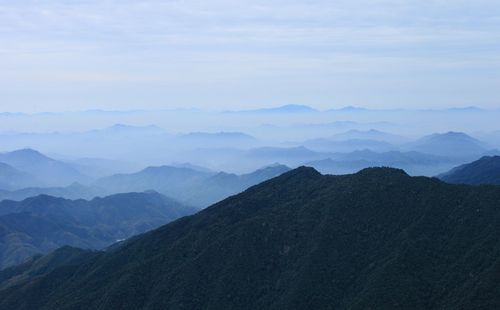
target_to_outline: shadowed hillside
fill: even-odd
[[[500,185],[500,156],[485,156],[478,160],[471,163],[465,164],[455,168],[448,172],[439,176],[441,180],[451,183],[456,183],[477,185],[482,184],[491,184]]]
[[[241,194],[229,198],[192,216],[183,218],[130,241],[111,251],[84,255],[80,261],[68,262],[64,259],[61,267],[41,272],[36,268],[8,269],[0,274],[4,288],[0,293],[0,307],[8,309],[304,309],[494,309],[500,307],[496,273],[500,243],[500,188],[491,186],[479,187],[446,184],[436,179],[409,176],[401,170],[386,168],[365,169],[356,174],[341,176],[323,176],[313,169],[302,167],[251,188]],[[17,276],[24,279],[10,285]],[[38,272],[38,276],[30,277],[29,272]]]

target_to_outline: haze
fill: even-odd
[[[498,106],[497,88],[500,84],[499,27],[500,2],[491,0],[465,1],[294,1],[115,1],[52,1],[0,1],[0,107],[2,111],[19,112],[73,111],[92,109],[118,110],[180,108],[199,108],[211,110],[241,109],[292,104],[307,104],[319,109],[337,108],[348,105],[376,108],[441,108],[475,106],[492,109]]]

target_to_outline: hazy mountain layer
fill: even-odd
[[[103,189],[109,193],[154,190],[162,193],[191,205],[199,207],[205,207],[227,197],[238,193],[253,185],[277,176],[289,170],[288,167],[281,165],[275,165],[260,169],[252,173],[240,175],[224,173],[216,173],[204,171],[197,169],[170,166],[152,167],[147,168],[137,173],[129,174],[120,174],[100,179],[93,186]]]
[[[74,183],[69,186],[65,187],[29,187],[11,191],[0,191],[0,201],[5,200],[11,200],[20,201],[30,197],[41,195],[47,195],[51,196],[64,198],[69,199],[85,199],[89,200],[98,196],[105,196],[106,192],[102,189],[95,187],[86,186],[78,183]]]
[[[157,227],[179,217],[195,212],[195,210],[157,193],[130,193],[115,195],[103,198],[97,198],[90,201],[82,200],[70,200],[43,195],[27,199],[21,202],[7,201],[0,202],[0,269],[20,262],[37,253],[45,253],[65,245],[91,249],[99,249],[121,240]]]
[[[331,158],[309,162],[305,165],[313,167],[322,173],[331,174],[346,174],[355,172],[365,168],[374,167],[390,167],[403,169],[411,175],[418,175],[433,176],[444,171],[447,171],[461,162],[460,160],[450,158],[442,156],[431,155],[417,152],[402,152],[398,151],[384,152],[379,153],[367,150],[357,151],[341,154],[336,154]]]
[[[486,144],[464,133],[458,132],[447,132],[449,133],[437,134],[433,134],[422,138],[405,146],[407,150],[419,151],[419,152],[444,156],[466,159],[476,158],[485,153],[490,149]]]
[[[34,177],[33,182],[31,186],[65,186],[75,182],[86,182],[91,181],[89,177],[83,174],[69,164],[50,158],[32,149],[23,149],[5,153],[0,153],[0,161]],[[37,184],[34,182],[36,181],[40,182]]]
[[[25,187],[33,186],[34,185],[39,184],[39,181],[33,176],[25,172],[19,170],[7,164],[0,162],[0,190],[6,190],[13,190]],[[0,191],[0,196],[2,192]]]
[[[53,253],[53,259],[62,261],[60,269],[52,266],[49,259],[43,264],[51,267],[45,272],[33,264],[0,273],[5,288],[18,276],[24,279],[0,291],[0,307],[7,309],[291,309],[494,309],[500,307],[496,269],[499,263],[500,233],[500,187],[479,187],[446,184],[436,179],[410,177],[400,170],[381,168],[366,169],[354,175],[338,176],[323,176],[311,168],[299,168],[223,201],[193,216],[183,218],[154,231],[134,239],[108,253],[78,253],[70,249]],[[29,272],[38,272],[38,276],[30,277]]]

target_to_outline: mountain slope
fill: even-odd
[[[476,157],[487,152],[489,147],[482,142],[464,133],[458,132],[449,132],[445,133],[428,135],[412,143],[405,145],[406,149],[425,153],[451,157],[466,158]]]
[[[89,249],[99,249],[121,240],[157,227],[177,218],[195,212],[195,209],[183,205],[157,193],[129,193],[100,198],[96,198],[90,201],[82,200],[70,200],[43,195],[27,199],[21,202],[6,201],[0,202],[0,268],[21,262],[27,258],[38,253],[46,253],[64,245],[69,245]]]
[[[65,186],[75,182],[87,182],[91,179],[81,173],[69,164],[50,158],[32,149],[24,149],[0,154],[0,161],[9,165],[21,171],[31,174],[43,183],[37,186]]]
[[[36,185],[38,181],[35,177],[25,172],[19,170],[7,164],[0,162],[0,189],[5,190],[13,190],[25,187]]]
[[[289,170],[286,166],[279,165],[263,168],[248,174],[239,175],[224,173],[217,173],[204,171],[197,169],[182,167],[163,166],[159,167],[149,167],[139,172],[131,174],[120,174],[100,179],[93,186],[104,189],[110,193],[137,191],[154,190],[194,206],[201,207],[205,207],[227,197],[238,193],[246,189],[250,186],[257,184],[268,179],[279,175]]]
[[[36,277],[29,277],[16,285],[0,290],[0,307],[8,309],[283,309],[493,309],[500,307],[497,276],[500,263],[500,208],[500,188],[491,186],[479,187],[446,184],[436,179],[410,177],[400,170],[381,168],[366,169],[354,175],[338,176],[323,176],[311,168],[298,168],[227,199],[190,217],[186,217],[130,241],[114,251],[97,253],[77,263],[56,268]],[[10,276],[0,273],[5,282],[15,277],[16,272],[9,269]]]
[[[485,156],[478,160],[468,164],[465,164],[455,168],[448,172],[439,176],[439,178],[446,182],[477,185],[482,184],[491,184],[500,185],[500,156],[490,156],[492,157]]]
[[[30,197],[41,195],[46,195],[64,198],[69,199],[91,199],[98,196],[103,196],[104,190],[98,188],[87,186],[82,185],[78,183],[74,183],[65,187],[27,187],[15,190],[9,191],[0,191],[0,201],[5,200],[11,200],[20,201]]]

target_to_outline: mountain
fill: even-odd
[[[405,146],[406,149],[425,153],[451,157],[468,159],[470,158],[474,158],[488,151],[488,146],[484,143],[464,133],[458,132],[449,132],[442,134],[433,134],[422,138]]]
[[[376,152],[366,149],[345,153],[335,154],[330,158],[308,162],[306,165],[313,167],[323,173],[332,174],[345,174],[355,172],[365,168],[374,167],[390,167],[403,169],[412,175],[420,175],[433,176],[444,171],[446,171],[457,165],[457,161],[445,157],[421,153],[412,151],[408,152],[393,151],[385,152]]]
[[[194,213],[195,209],[188,207],[157,193],[128,193],[90,200],[70,200],[43,195],[26,199],[21,202],[7,201],[0,202],[0,268],[19,263],[31,256],[40,253],[46,253],[62,246],[67,245],[89,249],[99,249],[110,245],[115,242],[150,230],[182,216]]]
[[[109,135],[113,135],[117,134],[122,135],[161,135],[166,134],[165,130],[155,125],[141,126],[135,126],[124,124],[115,124],[111,126],[103,129],[90,131],[89,133],[96,133]]]
[[[290,165],[296,165],[302,163],[306,161],[328,157],[328,153],[314,151],[303,146],[299,146],[295,147],[264,147],[256,148],[248,150],[244,156],[249,160],[260,160],[266,162],[279,162],[284,163]]]
[[[277,164],[262,168],[250,173],[239,175],[220,172],[208,178],[201,183],[195,185],[190,189],[185,190],[189,193],[189,197],[184,197],[183,200],[187,201],[196,206],[207,206],[230,196],[241,192],[252,186],[267,180],[278,176],[290,170],[290,168],[284,165]]]
[[[165,194],[171,197],[179,199],[179,195],[191,195],[190,191],[185,192],[195,184],[202,182],[213,174],[188,168],[183,168],[168,166],[159,166],[157,167],[149,167],[136,173],[128,174],[118,174],[102,178],[96,181],[93,185],[106,190],[110,193],[121,193],[135,191],[139,191],[154,190]]]
[[[68,254],[56,252],[52,256],[62,262],[60,267],[53,267],[48,257],[43,265],[51,266],[45,271],[26,265],[1,272],[0,308],[8,309],[294,309],[496,309],[500,307],[497,275],[500,240],[500,188],[490,186],[480,187],[447,184],[432,178],[410,177],[401,170],[385,168],[371,168],[352,175],[338,176],[323,176],[313,169],[302,167],[251,188],[243,193],[225,200],[192,216],[183,218],[132,240],[115,249],[104,252],[79,254],[73,249],[65,249]],[[35,276],[29,276],[29,270],[39,273]]]
[[[358,130],[354,129],[345,132],[334,135],[331,139],[336,140],[353,140],[351,139],[360,140],[368,140],[379,141],[394,144],[399,144],[407,141],[408,139],[402,136],[389,133],[378,130],[373,129],[367,130]]]
[[[328,110],[331,112],[365,112],[370,111],[369,109],[361,107],[351,106],[346,106],[338,109],[334,109]]]
[[[68,163],[77,170],[81,173],[89,176],[93,178],[99,178],[110,175],[120,173],[131,173],[140,169],[144,167],[131,162],[122,161],[99,158],[81,158],[69,161]]]
[[[308,148],[315,151],[326,152],[349,152],[368,149],[369,150],[381,152],[382,151],[389,151],[397,149],[397,147],[387,142],[380,141],[376,140],[360,139],[355,139],[341,140],[341,141],[330,139],[319,138],[317,139],[312,139],[304,142],[303,145]]]
[[[102,196],[106,191],[102,189],[96,187],[86,186],[75,182],[75,183],[65,187],[28,187],[10,191],[5,190],[0,192],[0,201],[5,200],[11,200],[20,201],[30,197],[41,195],[46,195],[64,198],[69,199],[91,199],[98,196]]]
[[[239,132],[218,132],[214,133],[202,132],[195,132],[179,136],[175,141],[178,147],[191,148],[199,148],[210,147],[214,148],[223,147],[247,147],[254,146],[258,142],[256,138],[247,134]]]
[[[478,160],[471,163],[465,164],[455,168],[450,171],[439,176],[439,178],[448,183],[456,183],[476,185],[483,184],[491,184],[500,185],[500,156],[485,156]]]
[[[38,184],[39,182],[35,177],[25,172],[18,170],[11,166],[7,164],[0,162],[0,189],[5,190],[13,190]]]
[[[240,175],[224,173],[225,172],[217,173],[194,168],[166,166],[156,167],[149,167],[139,172],[131,174],[119,174],[100,179],[94,183],[95,187],[104,189],[109,193],[137,191],[154,190],[179,200],[187,204],[202,208],[230,196],[238,193],[252,186],[289,170],[287,166],[277,165],[257,170],[251,173]]]
[[[33,176],[42,183],[37,186],[65,186],[75,182],[79,182],[84,183],[90,181],[90,178],[81,173],[69,164],[50,158],[33,149],[23,149],[5,153],[0,153],[0,161],[9,165],[17,169]]]
[[[261,114],[270,113],[307,113],[316,112],[318,111],[306,105],[288,104],[289,105],[278,106],[280,107],[265,108],[252,110],[238,111],[230,111],[230,113],[263,113]]]

